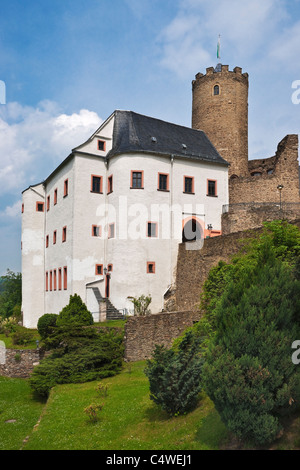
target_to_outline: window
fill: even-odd
[[[194,194],[194,177],[184,176],[184,193],[193,194]]]
[[[220,90],[219,85],[215,85],[213,91],[213,92],[215,96],[220,94]]]
[[[101,226],[95,225],[93,225],[92,228],[92,236],[95,237],[100,237],[101,235]]]
[[[102,194],[102,177],[97,175],[92,175],[91,178],[91,192],[98,193]]]
[[[54,269],[53,274],[53,290],[56,291],[57,287],[57,273],[56,269]]]
[[[68,194],[68,180],[67,178],[64,182],[64,196],[65,198]]]
[[[108,231],[108,238],[110,239],[115,237],[115,224],[113,223],[111,224],[109,224]]]
[[[48,196],[47,199],[47,211],[51,210],[50,209],[50,196]]]
[[[159,173],[158,176],[158,189],[164,191],[168,191],[169,189],[169,175],[167,174]]]
[[[49,235],[46,235],[46,248],[48,248],[49,244]]]
[[[24,213],[24,202],[22,205],[22,213]]]
[[[103,273],[103,264],[96,264],[95,270],[95,274],[98,275],[102,275]]]
[[[53,244],[56,244],[57,237],[57,233],[56,229],[53,233]]]
[[[147,232],[147,236],[150,237],[156,238],[157,236],[157,223],[153,222],[148,222]]]
[[[63,276],[64,290],[67,290],[67,267],[64,267],[63,270]]]
[[[61,290],[62,288],[62,269],[60,268],[58,268],[58,289]]]
[[[36,211],[40,212],[44,212],[44,202],[37,202],[36,205]]]
[[[50,271],[50,291],[52,291],[52,282],[53,276],[52,271]]]
[[[62,232],[62,242],[65,242],[66,241],[67,233],[67,227],[65,227],[67,226],[63,227]]]
[[[207,195],[210,196],[217,196],[217,182],[214,180],[208,180],[207,183]]]
[[[113,193],[113,177],[112,175],[108,177],[108,187],[107,192],[109,195],[112,191]]]
[[[47,292],[48,290],[48,279],[49,275],[48,277],[48,271],[46,272],[45,281],[45,286]]]
[[[154,274],[155,272],[155,262],[147,262],[147,273]]]
[[[108,264],[107,268],[108,270],[108,272],[112,272],[113,270],[113,264]]]
[[[131,174],[131,189],[143,189],[143,171],[132,171]]]
[[[102,140],[98,140],[98,150],[103,151],[107,150],[106,149],[106,142]]]
[[[54,205],[58,204],[57,203],[57,197],[58,191],[56,188],[54,191]]]

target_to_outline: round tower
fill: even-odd
[[[227,65],[218,64],[216,68],[210,67],[206,69],[206,75],[198,73],[192,83],[193,96],[192,99],[192,127],[204,131],[209,139],[223,158],[230,163],[229,172],[229,176],[244,176],[248,175],[248,73],[242,73],[241,67],[236,67],[230,72]]]

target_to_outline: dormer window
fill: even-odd
[[[215,96],[220,94],[220,89],[219,85],[215,85],[213,91],[213,92]]]
[[[106,142],[102,140],[98,140],[98,150],[103,151],[107,150],[106,149]]]

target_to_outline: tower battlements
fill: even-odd
[[[217,67],[207,67],[205,76],[203,73],[198,73],[192,83],[193,96],[192,111],[192,127],[196,129],[203,130],[221,155],[225,159],[230,163],[229,175],[242,176],[248,176],[248,73],[242,72],[242,68],[237,66],[231,72],[228,65],[217,64]]]

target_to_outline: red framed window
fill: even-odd
[[[183,192],[189,194],[194,194],[194,177],[188,176],[184,176],[184,187]]]
[[[151,222],[151,221],[147,223],[147,237],[152,238],[156,238],[158,234],[158,224],[155,222]]]
[[[95,237],[100,237],[101,235],[101,226],[97,225],[92,225],[92,236]]]
[[[46,271],[45,280],[45,286],[46,292],[48,292],[48,288],[49,276],[48,271]]]
[[[158,190],[163,191],[169,191],[169,174],[162,173],[158,173]]]
[[[57,203],[57,198],[58,192],[57,187],[54,191],[54,205],[58,204]]]
[[[66,242],[67,236],[67,228],[65,225],[62,230],[62,242]]]
[[[49,244],[49,235],[46,235],[46,248],[48,248]]]
[[[151,274],[155,274],[155,262],[150,261],[152,262],[147,262],[147,273]]]
[[[69,187],[68,183],[68,179],[67,178],[64,182],[64,197],[68,196]]]
[[[103,275],[103,264],[96,264],[95,269],[95,274],[98,275]]]
[[[91,192],[95,193],[102,194],[102,176],[98,175],[91,175]]]
[[[107,186],[107,193],[109,194],[113,192],[113,175],[111,175],[108,177]]]
[[[22,210],[21,210],[23,214],[24,212],[24,203],[22,203]]]
[[[38,201],[37,203],[36,201],[36,211],[39,212],[44,212],[44,202],[42,202]]]
[[[108,270],[108,272],[112,272],[113,270],[113,264],[108,264],[107,268]]]
[[[57,272],[55,268],[53,271],[53,290],[56,291],[57,287]]]
[[[109,224],[108,229],[108,238],[110,239],[115,238],[115,224],[113,223],[111,224]]]
[[[132,169],[131,174],[131,189],[143,189],[144,187],[144,171],[133,171]]]
[[[53,277],[53,273],[54,272],[50,271],[50,291],[52,291],[52,287]]]
[[[66,265],[63,269],[63,284],[64,290],[68,290],[67,289],[68,276],[67,269]]]
[[[51,195],[47,196],[47,211],[51,210],[50,209],[50,196]]]
[[[53,244],[56,244],[57,238],[57,233],[56,229],[53,233]]]
[[[62,288],[62,269],[60,268],[58,268],[58,289],[61,290]]]
[[[106,141],[102,140],[98,140],[97,146],[98,150],[102,151],[106,151]]]
[[[207,196],[211,196],[216,197],[217,195],[217,180],[212,180],[208,179],[207,182]]]

